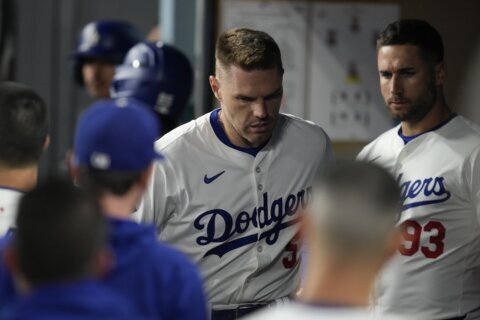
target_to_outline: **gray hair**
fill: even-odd
[[[310,212],[313,217],[315,228],[319,238],[329,249],[333,254],[343,257],[373,255],[381,251],[392,232],[399,217],[400,211],[400,191],[396,181],[387,171],[371,163],[355,162],[333,168],[317,183],[314,193],[314,197]]]

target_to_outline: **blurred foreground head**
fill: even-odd
[[[0,82],[0,167],[11,169],[20,169],[35,165],[39,162],[41,154],[48,144],[48,117],[46,104],[42,98],[30,88],[22,84],[13,82]]]
[[[385,170],[371,163],[356,162],[335,167],[318,183],[310,214],[310,219],[315,234],[314,241],[318,241],[329,257],[343,261],[369,261],[376,258],[381,259],[386,255],[386,251],[392,251],[392,243],[396,231],[395,226],[400,214],[400,191],[394,178]]]
[[[83,191],[75,187],[71,183],[61,180],[51,180],[24,195],[20,204],[16,223],[17,227],[7,259],[11,268],[18,278],[22,280],[21,284],[27,284],[26,288],[35,287],[40,285],[79,280],[90,277],[100,271],[98,263],[102,260],[107,233],[105,220],[96,202]]]

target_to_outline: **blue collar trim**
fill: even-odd
[[[210,117],[210,122],[215,133],[218,139],[227,146],[239,151],[246,153],[254,157],[257,155],[260,150],[264,147],[266,143],[258,148],[247,148],[239,147],[231,143],[226,134],[220,122],[219,116],[220,108],[217,108],[211,112]]]
[[[438,125],[431,129],[419,134],[411,136],[407,136],[403,134],[401,125],[398,131],[398,134],[400,138],[404,141],[404,144],[406,144],[411,141],[420,136],[426,133],[438,130],[439,129],[448,123],[458,115],[456,114],[452,114],[449,118],[442,122]]]

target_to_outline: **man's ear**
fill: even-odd
[[[43,151],[46,151],[47,150],[49,146],[51,141],[50,139],[50,135],[47,134],[44,140],[43,147]]]
[[[148,189],[147,188],[148,186],[152,175],[155,163],[156,162],[152,162],[141,174],[138,183],[142,190]]]
[[[74,158],[74,154],[72,150],[68,150],[66,153],[66,157],[68,173],[75,185],[78,185],[79,175],[79,168],[75,163]]]
[[[438,86],[440,86],[444,84],[446,79],[446,74],[445,63],[443,62],[439,62],[435,67],[435,84]]]
[[[218,101],[221,102],[222,100],[222,98],[220,90],[220,83],[218,79],[215,75],[210,75],[209,77],[209,81],[211,89],[215,96]]]

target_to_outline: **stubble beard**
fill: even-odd
[[[432,109],[435,103],[437,96],[436,89],[433,83],[430,83],[425,94],[419,98],[414,101],[411,101],[408,109],[406,112],[398,114],[390,110],[390,112],[394,120],[404,122],[417,123],[424,119],[426,116]]]

